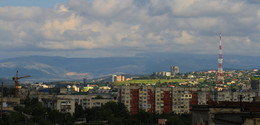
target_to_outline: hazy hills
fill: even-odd
[[[161,53],[157,54],[141,54],[136,57],[118,57],[96,58],[71,58],[57,57],[37,56],[21,57],[5,59],[0,59],[0,78],[4,78],[11,79],[15,74],[16,70],[19,70],[19,75],[22,76],[27,75],[31,75],[31,77],[25,79],[28,80],[44,81],[53,80],[65,80],[80,79],[84,77],[91,78],[114,74],[126,73],[135,74],[150,73],[158,71],[170,71],[170,66],[175,65],[180,67],[181,72],[199,71],[211,69],[217,69],[217,55],[202,55],[182,54]],[[248,69],[259,68],[260,57],[250,56],[226,55],[222,58],[224,58],[224,63],[223,65],[224,69]]]
[[[13,81],[10,79],[0,78],[0,85],[1,87],[3,81],[3,85],[6,87],[7,86],[14,86],[15,85],[14,81]]]

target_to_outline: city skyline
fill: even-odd
[[[0,63],[1,103],[0,124],[80,124],[84,125],[101,124],[118,124],[122,125],[145,124],[203,125],[226,124],[260,124],[260,69],[259,65],[260,59],[260,0],[111,0],[0,0]]]
[[[177,53],[204,54],[217,54],[218,50],[218,33],[221,32],[223,40],[224,54],[234,54],[250,56],[252,55],[257,56],[259,52],[260,14],[259,6],[260,2],[257,0],[210,0],[169,0],[165,1],[133,0],[111,0],[107,1],[103,0],[57,0],[50,3],[42,1],[21,1],[13,0],[11,1],[1,1],[0,12],[0,45],[0,59],[10,57],[14,57],[36,55],[74,57],[133,57],[141,53],[158,53],[162,52]]]

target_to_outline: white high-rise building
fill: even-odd
[[[112,82],[115,82],[117,77],[117,75],[112,75]]]
[[[179,73],[179,67],[177,66],[171,66],[171,75],[175,75]]]

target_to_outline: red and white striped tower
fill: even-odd
[[[224,84],[224,80],[223,67],[223,63],[222,50],[222,46],[221,35],[221,31],[220,33],[220,38],[219,51],[218,66],[218,83],[222,84],[220,83]]]

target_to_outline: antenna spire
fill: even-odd
[[[223,67],[223,63],[222,50],[222,46],[221,35],[221,31],[219,36],[220,38],[219,51],[218,66],[218,83],[219,83],[222,84],[220,83],[224,84],[224,80]]]

